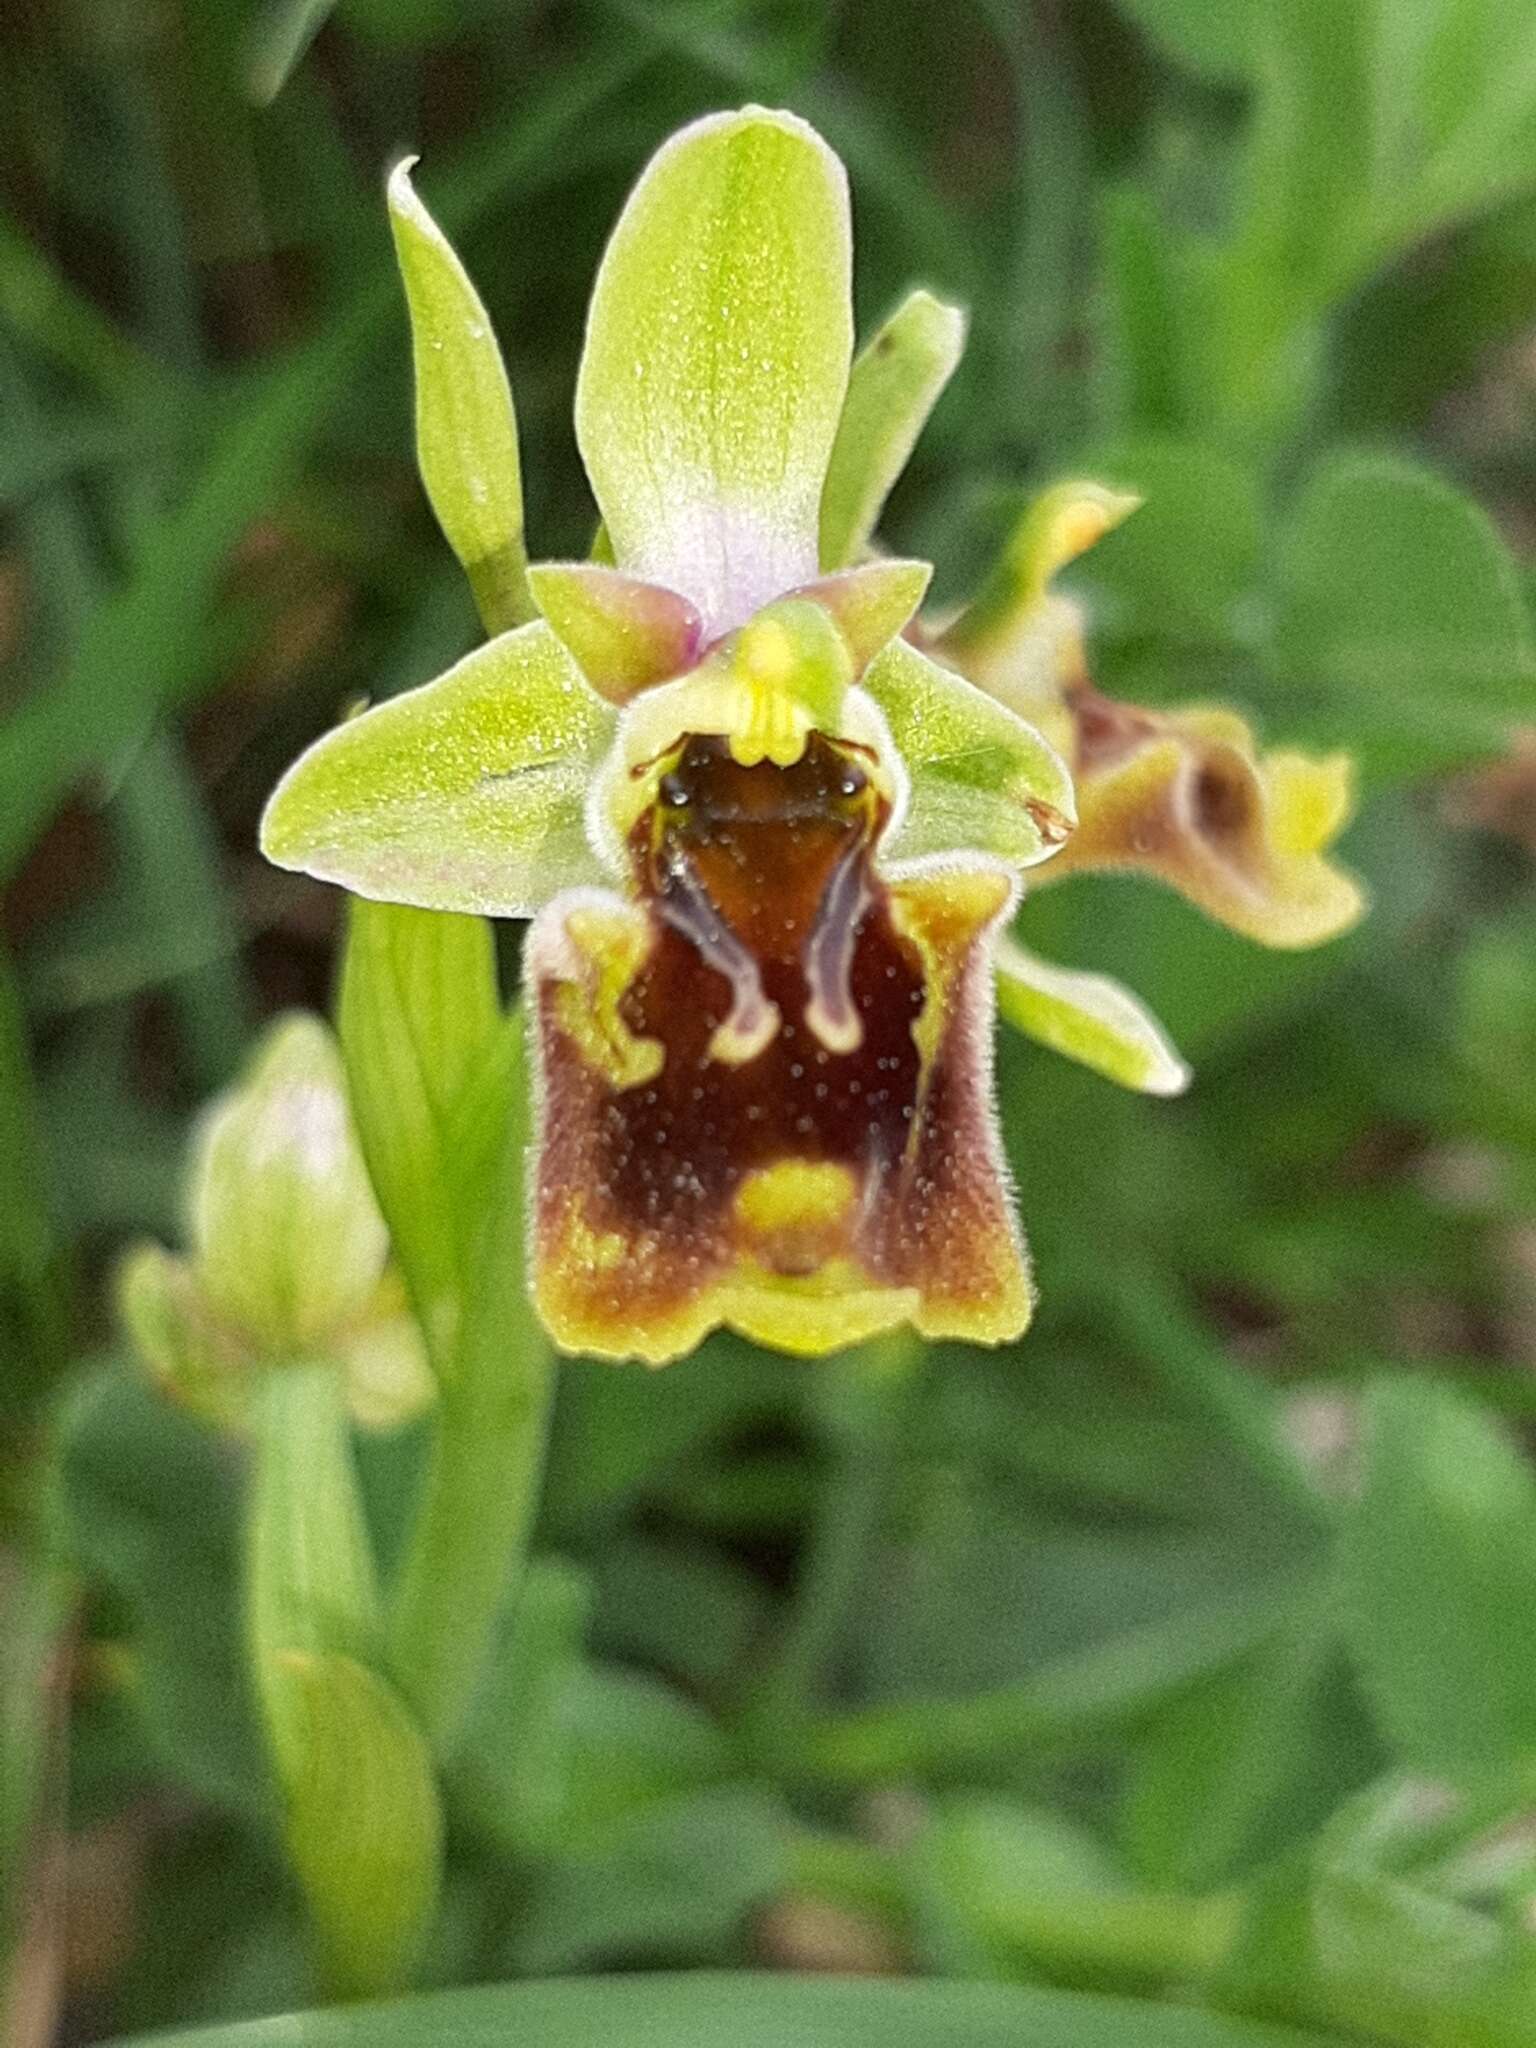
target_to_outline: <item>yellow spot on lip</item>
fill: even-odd
[[[846,1216],[857,1192],[850,1169],[837,1163],[785,1160],[752,1174],[739,1189],[734,1204],[737,1219],[752,1235],[767,1238],[788,1230],[822,1230],[836,1225]]]

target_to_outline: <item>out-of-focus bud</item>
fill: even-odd
[[[1051,587],[1057,574],[1130,516],[1142,502],[1139,497],[1084,480],[1071,480],[1047,489],[1029,505],[974,599],[946,631],[938,650],[972,680],[1036,723],[1064,752],[1070,744],[1070,722],[1062,706],[1063,692],[1084,674],[1083,621],[1078,605]]]
[[[190,1231],[198,1280],[209,1306],[268,1354],[322,1352],[369,1307],[384,1271],[388,1240],[352,1126],[339,1054],[329,1030],[318,1019],[296,1014],[272,1026],[245,1080],[208,1110],[197,1137],[190,1193]]]
[[[420,1331],[396,1269],[386,1265],[388,1239],[354,1132],[338,1051],[325,1024],[297,1014],[271,1027],[243,1080],[208,1108],[194,1139],[188,1189],[190,1256],[180,1256],[148,1241],[131,1248],[117,1270],[119,1318],[136,1352],[165,1391],[216,1427],[247,1428],[255,1391],[265,1368],[329,1365],[341,1377],[353,1419],[365,1427],[391,1428],[408,1421],[431,1403],[435,1389]]]
[[[135,1350],[164,1389],[210,1422],[225,1426],[236,1418],[240,1406],[243,1351],[237,1339],[210,1312],[189,1263],[150,1241],[134,1246],[123,1259],[116,1278],[119,1316]]]

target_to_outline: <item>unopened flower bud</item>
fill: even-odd
[[[273,1026],[245,1080],[211,1107],[199,1131],[190,1190],[190,1229],[197,1277],[210,1308],[267,1353],[322,1351],[369,1308],[384,1270],[388,1240],[351,1123],[339,1054],[329,1030],[316,1019],[295,1014]]]

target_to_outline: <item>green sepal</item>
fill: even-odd
[[[1160,1096],[1178,1095],[1188,1086],[1191,1073],[1154,1017],[1117,981],[1097,974],[1061,968],[1038,958],[1005,934],[995,947],[998,1009],[1004,1020],[1029,1037],[1125,1087]]]
[[[684,594],[698,606],[711,637],[742,623],[770,600],[816,576],[820,497],[846,391],[851,345],[851,243],[845,173],[820,136],[793,115],[751,107],[697,121],[666,143],[643,172],[608,245],[594,290],[575,402],[578,441],[620,569]]]
[[[889,493],[906,465],[925,422],[961,358],[965,340],[966,314],[923,290],[916,290],[887,318],[855,360],[823,490],[820,512],[820,561],[826,571],[857,562],[867,548]]]
[[[390,222],[411,322],[415,387],[417,457],[423,483],[441,529],[467,573],[487,630],[496,633],[527,621],[535,612],[527,587],[523,505],[516,416],[508,377],[487,313],[459,259],[416,194],[409,178],[415,158],[406,158],[391,175],[387,192]]]
[[[538,606],[593,688],[609,702],[622,705],[639,691],[675,676],[693,664],[701,641],[702,623],[697,608],[679,594],[596,563],[542,563],[529,570],[529,582]]]
[[[1065,839],[1077,820],[1071,778],[1061,758],[1034,728],[994,699],[901,640],[895,640],[870,664],[862,684],[883,714],[910,778],[910,800],[891,849],[899,859],[960,852],[992,855],[1022,869],[1048,857]]]
[[[239,1342],[209,1311],[191,1264],[147,1240],[130,1247],[118,1266],[114,1281],[118,1316],[136,1354],[162,1389],[202,1419],[223,1427],[239,1419],[250,1362]]]
[[[1137,494],[1114,490],[1091,480],[1068,479],[1036,495],[1019,518],[974,599],[945,635],[945,645],[960,654],[972,652],[1019,627],[1045,599],[1057,574],[1126,520],[1143,502]]]
[[[560,888],[604,877],[585,830],[584,797],[615,732],[616,714],[593,693],[552,630],[541,620],[485,644],[438,679],[371,709],[321,738],[291,767],[269,801],[261,826],[261,850],[274,862],[344,886],[361,895],[436,909],[525,918]]]

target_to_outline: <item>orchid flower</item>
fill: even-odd
[[[1328,855],[1352,808],[1352,763],[1343,753],[1317,757],[1292,749],[1261,750],[1249,723],[1229,707],[1196,703],[1161,712],[1108,698],[1092,682],[1082,607],[1053,587],[1057,573],[1136,510],[1140,499],[1091,482],[1069,481],[1046,491],[1030,506],[974,601],[929,640],[933,653],[1040,727],[1071,766],[1080,820],[1042,883],[1096,870],[1142,874],[1172,886],[1214,919],[1260,944],[1293,950],[1323,943],[1353,926],[1366,906],[1361,886]],[[1118,983],[1041,962],[1010,935],[998,945],[1002,1013],[1021,1028],[1129,1086],[1160,1093],[1177,1093],[1189,1075],[1154,1019]]]
[[[917,293],[852,366],[850,211],[842,165],[795,116],[752,108],[696,122],[660,149],[628,200],[596,279],[577,390],[576,430],[612,560],[536,565],[525,580],[541,615],[498,635],[437,680],[370,710],[322,738],[293,766],[269,802],[261,837],[269,858],[375,898],[531,921],[524,970],[538,1056],[532,1286],[541,1318],[562,1349],[658,1362],[686,1353],[718,1324],[794,1353],[825,1353],[907,1321],[927,1335],[1005,1342],[1027,1325],[1032,1293],[997,1134],[990,1076],[993,941],[1017,902],[1021,873],[1058,850],[1075,823],[1071,779],[1059,755],[1028,722],[901,637],[927,588],[927,564],[862,558],[883,499],[958,353],[960,317]],[[390,198],[417,338],[418,442],[429,494],[474,583],[514,614],[522,599],[521,510],[509,392],[478,299],[401,168]]]

